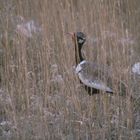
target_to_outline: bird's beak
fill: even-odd
[[[75,42],[75,33],[73,32],[67,32],[66,34],[71,37],[73,42]]]
[[[72,32],[67,32],[69,33],[65,33],[70,36],[71,36],[72,39],[74,39],[74,33]]]

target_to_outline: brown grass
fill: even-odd
[[[139,102],[140,98],[139,93],[140,92],[138,78],[133,78],[130,73],[131,69],[131,65],[139,60],[140,47],[139,49],[140,31],[139,23],[140,15],[139,0],[131,1],[133,0],[90,0],[86,1],[82,0],[27,0],[5,0],[0,2],[0,35],[1,39],[0,48],[0,76],[1,80],[0,87],[0,139],[3,140],[7,139],[22,140],[77,140],[127,140],[129,139],[138,140],[140,128],[139,109],[140,105]],[[87,37],[87,42],[83,49],[85,57],[88,60],[111,66],[113,70],[113,75],[124,81],[127,86],[127,96],[118,96],[119,90],[115,84],[113,85],[117,93],[111,96],[103,93],[96,95],[90,97],[80,85],[73,68],[75,65],[73,41],[65,34],[70,31],[82,31],[86,33]],[[41,33],[35,33],[30,39],[16,32],[16,27],[19,22],[19,17],[23,17],[27,20],[35,20],[43,30]]]

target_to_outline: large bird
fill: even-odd
[[[88,91],[89,95],[96,94],[94,93],[99,93],[99,91],[103,91],[107,93],[113,93],[112,85],[111,74],[111,69],[110,71],[109,67],[88,61],[83,58],[81,50],[86,40],[86,36],[85,34],[81,32],[76,32],[78,33],[69,33],[72,37],[73,42],[74,40],[75,50],[76,68],[76,72],[80,80],[80,83],[84,84],[85,86],[86,91]]]

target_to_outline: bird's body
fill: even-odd
[[[109,93],[113,93],[113,91],[111,87],[111,73],[112,73],[110,69],[109,68],[104,66],[105,65],[100,65],[96,63],[90,62],[85,60],[82,55],[81,50],[86,40],[86,38],[85,34],[81,32],[76,32],[78,33],[70,33],[75,44],[75,50],[76,68],[76,72],[80,80],[80,83],[84,84],[86,91],[88,91],[89,95],[96,94],[94,93],[99,93],[100,90]]]
[[[98,64],[87,61],[83,60],[85,61],[83,61],[77,65],[76,70],[76,74],[77,72],[78,76],[82,83],[84,83],[86,86],[94,88],[100,90],[110,93],[113,93],[113,90],[109,87],[111,87],[111,72],[109,72],[108,68],[104,66],[98,65]]]

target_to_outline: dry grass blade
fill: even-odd
[[[140,30],[139,25],[140,15],[139,0],[134,1],[130,0],[125,1],[119,0],[89,0],[85,1],[79,0],[70,0],[68,1],[62,0],[0,0],[0,11],[0,140],[11,139],[17,140],[22,139],[58,140],[56,139],[89,140],[121,139],[126,140],[131,139],[139,140],[140,122],[139,114],[140,86],[139,87],[140,77],[131,75],[131,66],[140,59],[139,55],[140,51],[139,45],[140,37]],[[83,53],[88,61],[95,61],[100,64],[107,65],[111,67],[113,71],[113,78],[117,78],[125,82],[127,86],[127,95],[124,97],[116,94],[111,96],[104,94],[95,95],[89,97],[85,90],[80,84],[74,70],[75,64],[73,43],[65,33],[70,32],[76,32],[81,31],[88,35],[87,42],[83,49]],[[115,89],[116,93],[120,90],[114,82],[113,85]],[[73,46],[68,48],[67,46]]]

